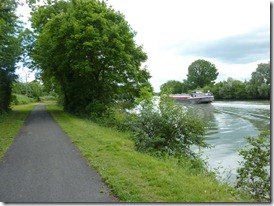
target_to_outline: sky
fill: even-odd
[[[169,80],[176,80],[181,81],[187,78],[188,66],[193,62],[199,59],[203,59],[209,61],[216,66],[219,73],[216,82],[225,80],[229,77],[243,81],[251,79],[251,73],[255,71],[259,63],[267,63],[270,59],[270,1],[263,0],[183,0],[108,0],[107,4],[117,11],[121,12],[133,30],[137,32],[135,39],[136,43],[143,46],[143,50],[148,54],[148,60],[142,65],[147,67],[152,77],[150,81],[156,92],[160,92],[160,86]]]
[[[260,0],[228,0],[132,0],[108,0],[108,5],[111,5],[114,10],[118,10],[125,15],[125,18],[131,26],[137,33],[136,40],[137,44],[142,45],[144,50],[148,55],[148,59],[145,64],[150,72],[152,77],[150,81],[157,93],[160,89],[160,85],[170,80],[176,80],[181,81],[187,78],[188,66],[193,62],[199,59],[203,59],[209,61],[215,65],[219,73],[216,82],[225,80],[229,77],[244,81],[249,80],[253,71],[255,71],[259,63],[267,63],[270,59],[270,1]]]

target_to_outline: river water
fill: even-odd
[[[207,142],[213,147],[211,148],[202,149],[202,156],[208,163],[211,170],[218,168],[221,178],[228,182],[233,183],[236,179],[236,170],[239,165],[241,158],[238,154],[239,149],[247,145],[246,141],[243,137],[248,136],[257,137],[261,130],[270,130],[270,101],[216,101],[211,104],[205,104],[183,105],[189,107],[190,107],[196,111],[195,113],[207,123],[208,130],[205,137]]]

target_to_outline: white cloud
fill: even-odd
[[[205,59],[216,65],[220,74],[217,81],[221,81],[230,77],[242,80],[250,78],[252,72],[256,70],[258,63],[269,61],[263,56],[252,53],[256,48],[260,48],[262,40],[258,36],[259,43],[246,50],[244,52],[244,57],[249,58],[253,55],[252,62],[248,61],[245,63],[235,60],[243,55],[238,48],[234,53],[228,50],[226,51],[231,54],[231,59],[227,58],[222,52],[213,55],[217,47],[221,47],[225,42],[229,45],[233,37],[243,37],[243,34],[252,34],[253,31],[263,27],[269,29],[270,21],[270,2],[265,0],[206,0],[126,0],[108,0],[108,5],[112,5],[113,9],[118,10],[125,15],[125,18],[137,33],[136,40],[137,44],[143,45],[145,52],[149,55],[146,64],[152,76],[150,81],[155,89],[155,91],[159,91],[160,85],[171,79],[178,80],[186,79],[188,67],[192,62],[198,59]],[[198,52],[180,53],[178,49],[183,46],[190,46]],[[24,15],[23,20],[26,21],[29,16],[29,8],[21,7],[18,12]],[[239,42],[233,46],[243,47],[243,42]],[[256,41],[257,37],[253,36]],[[193,43],[196,43],[194,48]]]
[[[259,59],[270,59],[270,27],[264,27],[259,29],[258,29],[251,32],[232,36],[222,38],[222,39],[200,42],[190,42],[186,44],[184,43],[173,46],[183,55],[201,55],[223,61],[231,64],[244,63],[248,63],[256,61]]]
[[[242,80],[240,81],[248,80],[251,78],[251,74],[255,71],[259,63],[268,63],[269,59],[263,59],[261,60],[256,61],[246,64],[228,64],[221,62],[217,61],[216,60],[215,65],[220,73],[216,81],[218,82],[220,81],[227,80],[228,77],[232,77],[233,79]]]
[[[206,1],[202,0],[190,0],[192,1],[181,0],[108,0],[108,4],[113,6],[114,9],[119,11],[124,14],[126,19],[134,30],[137,31],[136,42],[144,46],[144,51],[147,52],[149,58],[146,64],[152,76],[151,82],[157,92],[159,90],[159,86],[167,81],[171,79],[181,80],[186,78],[187,70],[188,66],[195,60],[203,58],[216,65],[219,72],[219,81],[230,77],[241,80],[250,78],[252,72],[256,70],[257,64],[261,62],[268,62],[265,58],[261,57],[245,64],[239,64],[240,62],[227,61],[223,62],[221,56],[217,59],[201,53],[196,55],[184,54],[179,54],[174,47],[193,42],[213,42],[222,39],[228,39],[232,36],[240,36],[245,33],[249,33],[259,28],[265,27],[269,28],[270,22],[270,2],[263,0],[255,0],[251,1],[243,0],[234,0],[226,1],[210,0]],[[252,55],[246,52],[245,56]]]
[[[18,7],[17,8],[16,12],[19,17],[21,21],[27,23],[27,27],[30,28],[30,23],[29,21],[31,9],[30,8],[23,0],[21,0]]]

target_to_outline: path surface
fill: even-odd
[[[103,183],[98,174],[93,169],[89,167],[87,162],[76,148],[71,142],[69,138],[48,113],[45,109],[45,105],[39,105],[31,112],[26,121],[24,126],[16,137],[13,144],[8,151],[5,156],[0,162],[0,202],[92,202],[114,202],[116,199],[110,196],[107,188]]]

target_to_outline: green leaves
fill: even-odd
[[[264,63],[258,64],[258,66],[255,72],[252,73],[250,82],[249,83],[247,93],[248,91],[249,95],[257,98],[270,99],[270,62],[266,63]]]
[[[32,21],[36,31],[38,32],[37,42],[33,56],[37,63],[43,71],[44,81],[49,77],[54,77],[60,85],[64,96],[64,108],[69,111],[82,113],[95,112],[92,105],[96,105],[96,108],[107,108],[107,105],[119,102],[127,102],[127,107],[133,106],[136,97],[139,97],[141,87],[151,86],[148,81],[150,76],[147,70],[141,68],[141,63],[145,61],[147,57],[140,46],[136,45],[134,39],[135,34],[130,27],[121,14],[107,7],[104,2],[93,0],[76,0],[74,1],[58,1],[51,5],[44,6],[36,10],[33,14]],[[98,111],[100,115],[103,111]]]
[[[190,86],[190,89],[194,89],[199,87],[201,88],[214,82],[216,79],[219,73],[218,73],[216,68],[214,64],[210,63],[211,62],[204,60],[200,59],[195,61],[188,67],[188,70],[187,81]]]
[[[179,94],[183,93],[183,91],[185,88],[184,84],[182,82],[174,80],[171,80],[161,85],[160,89],[162,94],[167,94],[165,93],[172,94]]]
[[[209,146],[204,142],[204,137],[205,129],[204,125],[201,120],[197,118],[188,111],[183,107],[181,105],[177,105],[167,97],[162,96],[159,105],[159,109],[155,103],[146,101],[142,106],[140,113],[135,121],[133,121],[136,138],[136,146],[139,151],[143,151],[165,155],[165,154],[177,156],[187,155],[195,158],[195,154],[191,151],[190,146],[195,145],[203,147]]]
[[[18,38],[20,30],[19,22],[15,13],[17,3],[13,0],[1,0],[0,3],[0,114],[5,111],[9,109],[11,98],[11,85],[12,81],[15,77],[14,73],[16,68],[16,64],[22,51],[20,47],[20,38]]]
[[[255,199],[260,202],[265,201],[270,201],[270,131],[265,131],[260,133],[260,135],[256,138],[250,137],[246,137],[246,139],[249,144],[249,146],[243,149],[238,154],[244,158],[240,163],[241,168],[240,166],[237,170],[238,174],[237,179],[237,183],[236,187],[241,189],[247,192]]]

